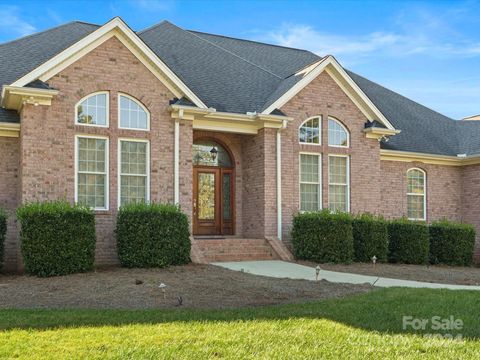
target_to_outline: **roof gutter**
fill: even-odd
[[[412,152],[381,149],[380,152],[380,156],[381,160],[388,161],[411,162],[419,162],[427,164],[454,166],[463,166],[480,164],[480,155],[476,154],[467,156],[461,154],[454,156],[431,154]]]

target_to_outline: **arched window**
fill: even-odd
[[[119,128],[125,129],[144,130],[149,130],[150,126],[150,115],[148,111],[139,101],[132,97],[128,95],[124,94],[119,94]]]
[[[321,145],[321,117],[319,116],[307,120],[303,122],[299,129],[299,142],[301,143],[314,144]]]
[[[83,125],[97,126],[108,127],[108,92],[98,92],[89,95],[85,97],[79,101],[76,106],[76,123]]]
[[[347,130],[343,124],[335,118],[329,117],[328,122],[328,145],[336,147],[349,147],[349,135]]]
[[[409,219],[414,220],[426,220],[426,174],[423,170],[416,168],[412,168],[407,171],[407,214]]]
[[[214,141],[208,140],[196,140],[193,145],[193,164],[196,165],[208,166],[229,167],[233,167],[233,162],[228,151],[224,147],[218,143]]]

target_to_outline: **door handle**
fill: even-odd
[[[193,203],[193,215],[196,216],[196,212],[197,206],[196,198]]]

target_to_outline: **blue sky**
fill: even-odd
[[[140,30],[166,19],[184,28],[307,49],[322,55],[334,54],[343,66],[446,115],[456,119],[480,113],[480,1],[281,1],[173,1],[128,0],[118,1],[0,1],[0,43],[73,20],[79,20],[101,24],[116,16],[120,16],[135,30]]]

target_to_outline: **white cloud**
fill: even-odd
[[[21,17],[18,7],[14,6],[3,6],[0,10],[0,19],[2,19],[0,23],[0,34],[2,33],[10,35],[21,36],[28,35],[36,31],[36,27]]]
[[[406,33],[381,31],[358,35],[346,36],[320,31],[308,25],[298,24],[283,24],[282,26],[257,37],[259,39],[285,46],[307,49],[322,56],[329,54],[341,57],[350,62],[359,57],[376,56],[386,56],[403,57],[412,55],[425,54],[436,57],[447,57],[456,56],[471,57],[480,55],[480,43],[464,40],[454,44],[447,42],[438,41],[424,33],[410,34]]]
[[[376,32],[362,36],[343,36],[319,31],[308,25],[284,24],[280,28],[268,32],[264,37],[280,45],[308,49],[321,55],[332,54],[336,54],[340,55],[347,54],[357,54],[355,55],[368,54],[377,51],[386,47],[395,45],[402,41],[401,36],[395,34],[383,32]]]
[[[286,23],[257,35],[258,40],[273,42],[280,45],[307,49],[321,55],[332,54],[338,56],[346,63],[354,63],[366,57],[390,57],[401,58],[409,56],[420,55],[437,58],[468,57],[480,56],[480,42],[478,38],[473,39],[460,31],[465,23],[472,24],[476,20],[472,17],[472,13],[477,13],[474,6],[468,2],[455,4],[449,8],[439,11],[422,4],[414,4],[397,11],[395,15],[387,19],[376,31],[360,33],[356,31],[351,35],[342,35],[305,24],[290,24]]]

